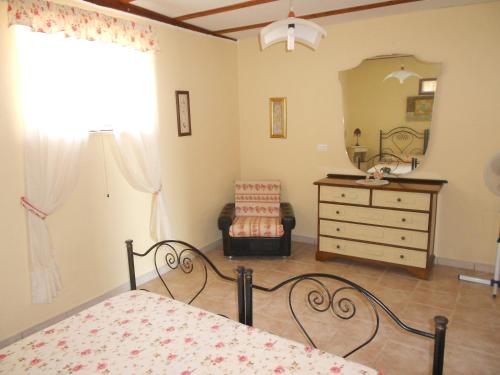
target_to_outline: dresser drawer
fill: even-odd
[[[319,249],[320,251],[352,256],[360,258],[382,261],[421,268],[426,268],[427,258],[427,253],[422,251],[396,248],[385,246],[361,243],[352,241],[342,240],[324,237],[319,237]]]
[[[429,215],[425,213],[370,208],[332,204],[328,203],[320,203],[319,210],[319,214],[320,218],[331,219],[356,222],[379,225],[390,226],[408,229],[427,230],[428,226]]]
[[[396,229],[357,224],[353,224],[326,220],[320,220],[320,235],[325,235],[360,240],[407,247],[427,250],[428,242],[428,233],[401,229]]]
[[[430,194],[424,193],[405,192],[381,190],[373,190],[372,203],[373,206],[389,207],[394,208],[408,209],[429,211],[430,205]]]
[[[343,203],[359,204],[364,205],[369,205],[370,193],[370,189],[354,188],[348,188],[333,186],[320,186],[320,200],[325,201],[333,201]]]

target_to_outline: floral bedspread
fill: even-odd
[[[223,374],[378,374],[374,370],[338,357],[239,323],[211,313],[153,293],[142,291],[130,291],[114,297],[0,350],[0,373],[11,374],[71,374],[75,373],[100,374],[176,374],[182,375]]]

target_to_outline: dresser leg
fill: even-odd
[[[326,261],[335,258],[335,254],[326,252],[322,252],[318,251],[316,253],[316,260],[319,261]]]
[[[406,268],[408,272],[419,279],[428,280],[429,278],[430,273],[428,269],[409,268]]]

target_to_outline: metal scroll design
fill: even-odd
[[[174,293],[168,285],[164,277],[160,272],[163,263],[171,270],[179,270],[185,274],[191,274],[195,268],[195,263],[197,260],[201,267],[202,281],[201,287],[195,291],[194,295],[185,303],[190,304],[204,291],[207,284],[208,278],[208,269],[210,269],[223,279],[235,282],[236,279],[225,275],[219,271],[215,265],[202,252],[186,242],[171,240],[166,240],[155,244],[144,253],[133,253],[133,255],[143,257],[154,251],[154,263],[156,274],[171,298],[176,299]]]
[[[288,298],[288,302],[293,319],[312,346],[317,349],[317,346],[298,317],[294,308],[292,301],[293,292],[297,285],[305,281],[310,281],[316,283],[319,289],[310,290],[307,294],[307,304],[315,311],[321,313],[331,311],[337,317],[343,320],[349,320],[356,316],[357,311],[355,302],[351,299],[346,297],[340,297],[342,291],[356,291],[356,289],[350,286],[341,287],[334,290],[330,291],[326,285],[316,278],[305,277],[295,281],[289,289]],[[378,332],[380,321],[378,312],[373,302],[368,300],[374,314],[376,320],[374,329],[367,340],[360,344],[343,356],[345,358],[367,345],[372,341]]]
[[[402,126],[391,129],[390,131],[384,132],[380,129],[379,150],[379,154],[416,154],[425,154],[428,145],[429,137],[429,129],[424,130],[423,132],[419,132],[409,127]]]
[[[252,288],[267,292],[273,292],[289,285],[288,294],[288,305],[290,309],[292,317],[299,329],[305,336],[312,347],[318,348],[316,344],[300,319],[299,319],[293,297],[294,292],[298,286],[306,282],[313,283],[315,288],[307,291],[306,298],[306,303],[315,313],[322,313],[331,312],[333,316],[345,321],[354,318],[358,312],[358,308],[355,301],[347,296],[345,296],[345,292],[352,293],[363,298],[362,300],[366,301],[375,318],[374,327],[369,336],[365,341],[346,353],[343,357],[346,358],[372,342],[379,331],[380,323],[380,313],[383,312],[401,328],[409,332],[430,338],[434,338],[433,334],[415,329],[406,325],[382,302],[378,298],[368,291],[354,282],[332,274],[314,273],[310,273],[293,277],[282,282],[270,288],[264,287],[254,284]],[[331,280],[338,281],[342,284],[331,290],[325,283],[324,280]]]
[[[373,156],[366,160],[367,164],[372,167],[379,163],[390,163],[394,164],[393,169],[395,169],[401,164],[408,164],[405,160],[398,156],[394,154],[390,153],[380,153],[382,154],[377,154]],[[383,167],[379,170],[387,174],[391,174],[391,167]]]

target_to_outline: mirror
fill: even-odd
[[[418,167],[424,158],[429,142],[433,106],[441,64],[423,62],[410,55],[388,55],[366,59],[357,67],[338,73],[342,85],[346,150],[352,163],[361,170],[368,173],[381,172],[392,175],[400,175],[408,173]]]

